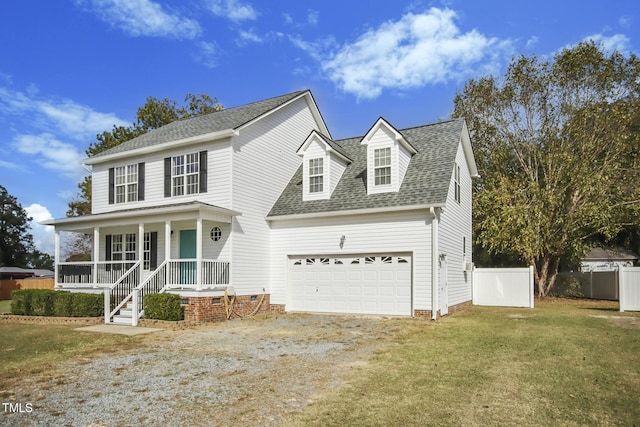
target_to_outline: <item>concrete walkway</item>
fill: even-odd
[[[74,329],[78,331],[97,332],[104,333],[119,334],[131,336],[150,333],[157,332],[165,330],[164,329],[141,327],[137,327],[122,325],[118,325],[100,324],[102,325],[97,325],[78,328]]]

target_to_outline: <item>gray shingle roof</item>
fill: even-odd
[[[98,154],[92,157],[98,157],[156,145],[229,129],[236,129],[300,95],[307,91],[298,91],[292,93],[240,106],[226,109],[216,112],[176,121],[144,134],[122,144]]]
[[[399,192],[395,192],[367,195],[366,184],[366,146],[361,145],[362,137],[333,141],[342,147],[352,161],[345,170],[329,200],[303,201],[302,192],[303,171],[301,166],[294,175],[285,189],[270,211],[268,217],[276,217],[285,215],[317,213],[387,207],[419,205],[440,205],[445,203],[458,147],[461,137],[465,119],[456,119],[451,121],[400,130],[405,139],[418,151],[411,160]]]

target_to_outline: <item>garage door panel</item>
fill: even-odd
[[[397,256],[390,254],[386,255],[335,256],[331,257],[298,256],[289,263],[290,297],[290,310],[318,312],[411,315],[411,257],[407,255]]]

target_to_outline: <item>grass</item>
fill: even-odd
[[[302,413],[285,420],[287,425],[336,426],[493,425],[555,425],[572,426],[595,425],[636,425],[640,419],[640,406],[636,403],[640,392],[640,313],[617,313],[617,303],[563,300],[539,301],[535,309],[475,307],[434,322],[395,320],[405,326],[405,332],[396,345],[374,356],[367,366],[356,368],[345,385],[312,404]]]
[[[5,313],[11,313],[11,300],[4,300],[0,301],[0,314]]]
[[[3,323],[0,327],[0,391],[10,387],[13,382],[21,378],[36,375],[51,375],[55,373],[56,365],[70,358],[86,358],[140,345],[141,341],[136,337],[75,331],[76,326]]]

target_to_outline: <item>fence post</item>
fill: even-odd
[[[534,268],[533,266],[529,266],[529,286],[530,304],[529,308],[534,308]]]
[[[625,311],[624,307],[625,295],[625,267],[619,266],[618,283],[619,305],[619,309],[620,313]]]

